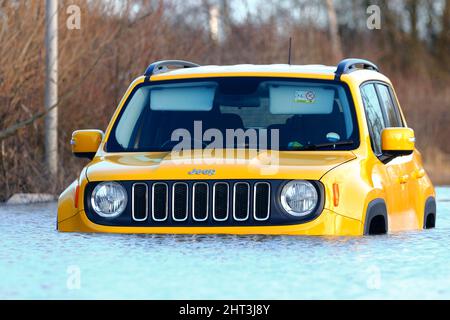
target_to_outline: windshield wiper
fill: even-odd
[[[288,149],[292,150],[316,150],[321,148],[332,147],[335,149],[337,145],[338,146],[353,145],[355,141],[351,140],[345,140],[341,141],[333,142],[318,144],[312,144],[300,146],[293,146]]]

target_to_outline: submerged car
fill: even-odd
[[[144,75],[133,81],[117,108],[105,133],[98,130],[80,130],[73,133],[71,142],[74,155],[90,159],[78,178],[59,197],[57,222],[58,230],[66,232],[83,232],[201,234],[343,235],[368,235],[435,227],[436,216],[435,190],[423,167],[420,153],[415,148],[414,131],[408,127],[390,80],[370,61],[359,59],[344,59],[337,67],[317,65],[262,65],[200,66],[191,62],[175,60],[155,62],[148,67]]]

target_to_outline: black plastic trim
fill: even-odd
[[[78,158],[87,158],[91,160],[95,157],[96,153],[97,152],[85,152],[81,153],[81,152],[79,153],[73,153],[74,156]]]
[[[429,215],[434,215],[434,219],[437,219],[436,218],[436,202],[434,197],[429,197],[426,201],[425,205],[424,216],[423,228],[426,229],[434,228],[435,226],[435,220],[434,221],[434,225],[430,227],[427,227],[426,225],[427,223],[427,219]]]
[[[383,150],[381,155],[378,157],[380,161],[384,164],[386,164],[388,163],[392,160],[398,157],[403,156],[407,156],[412,154],[413,152],[413,150]]]
[[[348,58],[343,60],[338,64],[337,69],[335,73],[335,80],[340,80],[340,79],[343,74],[347,74],[353,71],[354,71],[358,70],[357,65],[362,65],[362,69],[371,70],[379,72],[379,68],[373,63],[370,61],[362,59],[356,58]]]
[[[311,213],[306,216],[302,217],[295,218],[299,220],[303,223],[309,222],[316,219],[323,211],[325,202],[325,188],[323,184],[319,181],[311,180],[304,180],[311,183],[315,187],[319,197],[319,200],[316,206]],[[275,201],[276,208],[283,214],[287,217],[294,217],[284,210],[281,204],[281,195],[283,187],[290,182],[296,180],[287,180],[273,193],[276,194]],[[272,205],[271,208],[272,211]]]
[[[272,191],[270,197],[270,218],[264,221],[259,221],[253,218],[253,214],[249,214],[249,218],[245,221],[234,221],[231,211],[226,220],[222,221],[214,221],[212,215],[212,197],[209,197],[209,203],[210,213],[206,221],[194,221],[192,214],[192,205],[188,205],[188,219],[185,221],[173,221],[171,209],[169,209],[168,219],[164,221],[155,221],[150,214],[146,221],[133,221],[131,215],[131,186],[135,183],[146,183],[151,191],[152,184],[160,182],[156,180],[154,181],[115,181],[126,188],[129,201],[126,208],[122,214],[113,219],[106,219],[99,216],[93,211],[90,200],[93,189],[102,181],[88,183],[83,196],[85,212],[89,220],[94,223],[107,226],[159,227],[206,227],[227,226],[231,227],[238,226],[276,226],[300,224],[314,220],[323,212],[325,197],[324,187],[322,183],[318,181],[309,181],[317,188],[319,195],[319,202],[313,212],[307,216],[303,217],[294,217],[285,212],[280,203],[279,198],[282,188],[289,180],[179,180],[163,181],[169,185],[169,200],[172,196],[172,187],[175,182],[183,182],[188,184],[189,194],[192,189],[193,184],[197,182],[207,182],[210,186],[210,193],[212,190],[211,186],[217,182],[226,182],[230,184],[229,192],[232,192],[232,186],[237,182],[247,182],[250,186],[250,199],[249,212],[253,213],[253,200],[254,184],[258,182],[266,182],[270,183]],[[232,209],[232,194],[229,198],[229,208]],[[191,204],[192,198],[190,195],[187,203]]]
[[[364,225],[364,235],[369,235],[370,226],[373,219],[378,216],[383,216],[385,220],[385,222],[386,234],[388,231],[388,217],[386,205],[384,200],[382,199],[374,199],[369,203],[367,207],[365,220]]]
[[[155,74],[166,72],[168,68],[166,67],[170,66],[173,66],[181,68],[190,68],[197,67],[201,66],[197,64],[192,62],[181,60],[164,60],[160,61],[157,61],[149,65],[146,70],[144,74],[145,76],[145,81],[149,81],[151,76]]]

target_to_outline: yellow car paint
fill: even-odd
[[[274,226],[181,227],[115,226],[98,225],[90,221],[85,211],[83,197],[88,182],[100,181],[179,180],[183,181],[207,179],[211,177],[187,175],[194,165],[197,169],[207,169],[212,166],[204,163],[174,165],[169,152],[109,153],[105,151],[105,145],[121,110],[134,88],[145,81],[144,75],[132,82],[118,106],[104,135],[97,131],[75,132],[73,148],[74,153],[96,152],[95,158],[82,170],[79,178],[61,194],[58,204],[58,230],[64,232],[156,233],[162,234],[245,234],[351,236],[364,235],[367,217],[366,212],[371,202],[378,199],[384,202],[387,210],[387,230],[391,232],[422,229],[424,225],[426,200],[435,197],[434,188],[423,167],[420,153],[414,147],[413,130],[405,128],[386,128],[382,135],[383,145],[392,150],[413,150],[410,155],[400,156],[384,164],[372,151],[370,134],[360,87],[368,81],[377,81],[389,85],[400,111],[400,115],[405,126],[406,121],[391,83],[382,73],[370,70],[358,70],[341,76],[340,80],[348,85],[354,103],[360,138],[359,147],[351,151],[287,151],[253,152],[249,150],[236,156],[241,163],[225,163],[214,166],[219,169],[213,179],[269,179],[261,175],[261,168],[265,166],[265,153],[275,152],[279,160],[277,171],[270,179],[293,180],[297,179],[316,180],[323,184],[325,196],[322,212],[313,220],[301,224]],[[331,73],[273,71],[261,72],[248,71],[236,72],[196,72],[194,68],[175,72],[170,72],[151,76],[151,81],[216,77],[276,77],[333,80],[335,75]],[[225,150],[217,150],[210,157],[217,161],[222,159]],[[338,204],[333,201],[337,188],[340,191]],[[184,160],[196,158],[190,153],[183,155]],[[74,196],[78,186],[78,199]],[[99,146],[94,152],[93,145]]]
[[[76,130],[72,135],[71,143],[72,147],[72,151],[74,154],[83,153],[96,153],[101,142],[103,137],[103,132],[99,130]]]
[[[190,180],[194,178],[187,173],[194,167],[200,170],[205,170],[211,167],[210,163],[214,163],[216,167],[220,165],[220,170],[217,170],[214,179],[229,179],[232,175],[233,179],[254,179],[259,177],[264,164],[263,152],[255,152],[251,158],[251,150],[241,155],[236,154],[232,163],[227,163],[227,159],[224,155],[225,151],[217,149],[215,153],[222,153],[209,158],[203,158],[194,164],[189,162],[174,165],[170,152],[145,154],[139,153],[115,154],[107,155],[97,158],[88,166],[87,177],[89,181],[123,180],[125,171],[127,180],[164,180],[171,176],[177,179]],[[296,179],[319,180],[324,173],[343,163],[356,158],[352,152],[347,151],[325,152],[321,151],[315,152],[311,151],[300,154],[288,151],[275,152],[278,160],[277,167],[277,174],[270,179]],[[194,179],[208,179],[208,176],[198,176]],[[178,159],[191,159],[190,154]]]
[[[59,231],[82,232],[90,233],[97,232],[118,233],[125,234],[129,233],[146,234],[227,234],[250,235],[335,235],[357,236],[361,234],[363,226],[360,221],[342,216],[329,210],[325,209],[319,217],[311,222],[302,224],[283,226],[277,226],[223,227],[118,227],[104,226],[92,223],[82,212],[65,220],[59,222]]]
[[[409,128],[387,128],[383,130],[381,140],[382,138],[382,146],[383,150],[388,150],[411,151],[414,149],[414,145],[415,139],[413,130]]]

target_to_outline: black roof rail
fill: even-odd
[[[146,78],[146,80],[149,80],[151,76],[157,74],[166,72],[170,69],[168,67],[170,66],[182,68],[188,68],[197,67],[201,66],[192,62],[180,60],[161,60],[163,61],[158,61],[153,63],[148,66],[144,74]]]
[[[367,60],[355,58],[350,58],[342,60],[338,65],[335,74],[335,80],[340,80],[341,75],[349,73],[358,69],[357,66],[361,65],[363,70],[364,69],[373,70],[379,72],[379,68],[373,63]]]

